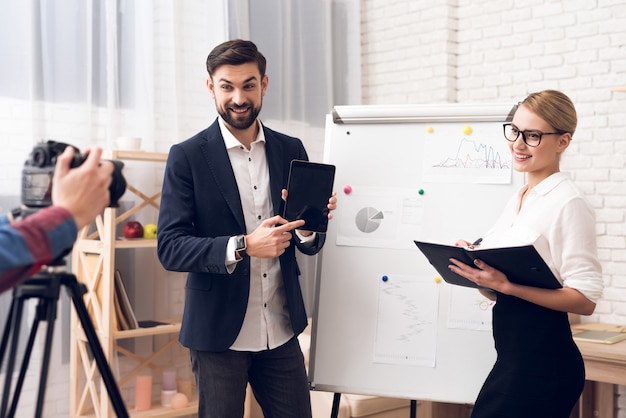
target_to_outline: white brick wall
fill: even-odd
[[[567,93],[577,105],[579,123],[572,146],[563,157],[563,171],[570,171],[597,211],[599,251],[604,271],[606,289],[594,315],[587,320],[626,324],[626,186],[626,93],[612,92],[611,87],[626,85],[626,4],[621,0],[539,0],[517,1],[485,0],[413,1],[364,0],[362,6],[363,38],[363,104],[376,104],[452,102],[517,102],[531,92],[549,88],[559,89]],[[626,395],[619,400],[620,417],[626,417]],[[620,387],[620,394],[626,394],[626,388]]]

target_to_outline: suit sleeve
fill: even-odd
[[[158,242],[157,251],[159,259],[165,269],[172,271],[188,272],[227,273],[225,263],[226,249],[229,236],[204,237],[196,235],[197,216],[206,216],[206,214],[196,214],[197,208],[203,204],[197,201],[197,192],[199,188],[193,186],[199,179],[195,177],[190,158],[182,147],[175,144],[171,149],[167,161],[163,183],[157,233]],[[209,208],[207,203],[204,207]]]

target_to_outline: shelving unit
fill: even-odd
[[[93,224],[80,231],[72,253],[72,269],[77,278],[87,289],[84,299],[109,365],[118,354],[136,361],[136,366],[118,378],[118,386],[122,386],[136,377],[142,370],[149,369],[162,372],[163,368],[154,361],[176,344],[180,325],[180,320],[163,321],[168,325],[120,331],[117,325],[114,301],[114,276],[116,268],[116,249],[156,249],[156,239],[120,239],[116,237],[116,227],[147,206],[159,210],[160,192],[148,195],[132,185],[132,179],[127,178],[127,193],[132,193],[139,198],[137,203],[129,209],[119,213],[117,208],[106,208]],[[70,417],[113,417],[114,413],[106,389],[98,371],[79,321],[73,312],[71,337],[70,394]],[[146,411],[134,411],[134,406],[127,402],[126,407],[131,417],[174,417],[195,414],[197,410],[197,400],[191,399],[187,408],[175,410],[161,407],[159,399],[153,399],[151,409]],[[159,336],[164,335],[167,341],[144,358],[119,344],[120,340]],[[116,150],[103,152],[103,158],[125,161],[136,161],[164,163],[168,154],[139,151],[128,151]]]

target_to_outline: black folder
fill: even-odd
[[[427,258],[430,263],[447,283],[467,287],[480,288],[475,283],[453,272],[449,268],[450,263],[449,259],[454,258],[474,267],[473,260],[478,259],[503,272],[511,282],[523,285],[549,289],[556,289],[562,287],[536,249],[531,245],[482,249],[474,249],[466,247],[452,246],[418,241],[414,241],[416,245]]]

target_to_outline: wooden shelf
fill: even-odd
[[[164,418],[177,417],[189,415],[195,415],[197,411],[198,404],[196,400],[191,401],[187,407],[182,409],[174,410],[170,408],[163,407],[159,405],[155,406],[154,399],[153,402],[153,406],[150,410],[144,411],[134,411],[133,409],[129,409],[129,415],[134,418],[155,417],[162,417]]]
[[[151,152],[138,150],[104,150],[103,153],[103,158],[112,159],[123,160],[142,161],[151,162],[166,162],[168,154],[164,153]]]
[[[125,239],[117,239],[115,244],[116,248],[156,248],[157,244],[157,239],[146,239],[142,238],[134,239]]]
[[[178,333],[181,327],[181,322],[170,323],[170,324],[154,326],[154,327],[139,328],[130,330],[118,331],[114,333],[114,338],[117,339],[133,338],[149,336],[161,335],[165,334]],[[161,322],[167,322],[166,320]]]
[[[81,230],[72,252],[72,268],[78,279],[86,288],[84,300],[99,338],[105,357],[110,364],[113,359],[122,356],[128,360],[129,370],[119,371],[115,382],[121,387],[127,384],[132,385],[135,377],[146,369],[161,373],[164,367],[158,359],[177,346],[181,324],[179,319],[160,320],[167,324],[128,330],[119,330],[119,307],[115,306],[116,293],[115,282],[117,249],[157,249],[157,239],[127,239],[117,236],[120,225],[144,209],[159,210],[161,192],[147,193],[132,185],[129,178],[127,182],[126,193],[133,193],[138,199],[133,206],[122,212],[116,208],[106,208],[92,225]],[[106,390],[100,375],[95,372],[95,364],[82,329],[73,312],[70,361],[70,416],[74,418],[96,416],[105,418],[115,416],[107,397],[103,395]],[[126,406],[131,417],[176,417],[197,414],[197,400],[192,400],[187,408],[178,410],[162,407],[159,399],[153,401],[153,408],[146,411],[134,411],[132,403]],[[103,158],[125,161],[129,160],[152,163],[165,163],[168,154],[140,151],[110,150],[103,152]],[[143,341],[152,347],[148,350],[135,350],[135,344],[128,344],[123,340],[163,336],[153,341]]]
[[[128,413],[131,418],[145,418],[149,417],[164,418],[171,418],[191,415],[195,415],[197,412],[198,404],[197,400],[192,400],[186,408],[175,410],[161,406],[158,399],[153,399],[153,406],[151,409],[144,411],[135,411],[131,405],[128,409]],[[82,415],[86,418],[96,418],[96,414]]]

